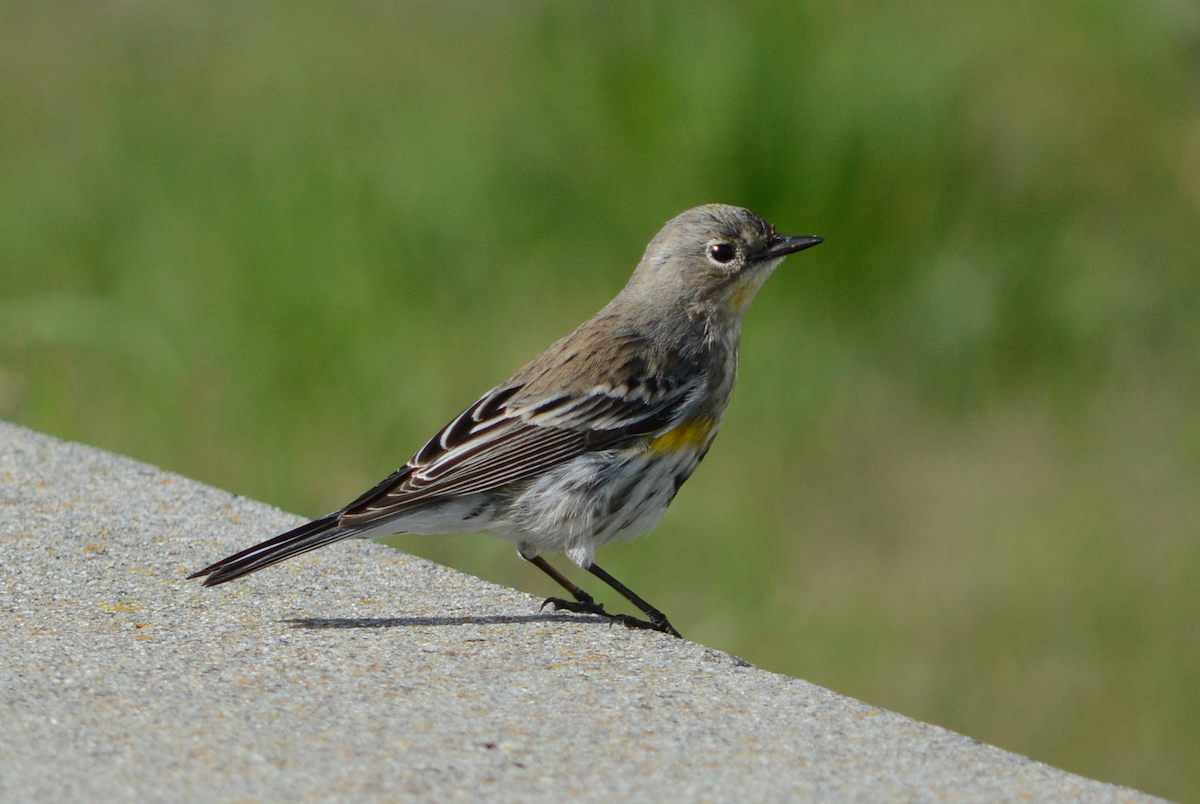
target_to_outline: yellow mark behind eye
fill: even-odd
[[[670,453],[688,449],[703,449],[708,443],[713,430],[713,423],[706,419],[697,419],[682,423],[674,428],[653,439],[650,443],[650,453]]]

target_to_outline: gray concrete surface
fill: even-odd
[[[243,581],[208,590],[183,577],[204,564],[298,522],[295,516],[116,455],[0,423],[0,798],[6,801],[559,800],[630,801],[1156,801],[1144,794],[1082,778],[794,679],[743,666],[721,652],[661,635],[607,627],[588,617],[539,613],[540,600],[371,543],[349,542],[296,559]]]

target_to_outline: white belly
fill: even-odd
[[[699,463],[700,452],[687,449],[667,454],[651,454],[644,452],[602,452],[581,456],[535,480],[523,489],[495,514],[483,530],[516,543],[523,556],[532,557],[543,552],[565,551],[572,561],[582,567],[590,566],[596,550],[614,539],[634,538],[654,528],[662,518],[678,489]]]

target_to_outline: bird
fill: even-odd
[[[404,465],[343,508],[222,559],[189,576],[211,586],[226,583],[298,555],[342,540],[405,534],[439,535],[472,532],[489,533],[514,543],[520,556],[547,574],[572,596],[547,598],[541,607],[595,615],[628,627],[681,636],[665,615],[596,564],[595,551],[614,540],[635,538],[653,529],[710,448],[731,398],[737,371],[739,341],[744,314],[764,283],[786,256],[824,242],[820,237],[779,235],[774,226],[746,208],[710,203],[687,210],[666,223],[649,244],[626,285],[604,308],[485,394],[437,433]],[[559,551],[639,609],[644,618],[610,611],[545,559]]]

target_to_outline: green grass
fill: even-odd
[[[1093,777],[1200,802],[1200,373],[1200,114],[1196,99],[1198,20],[1184,5],[943,2],[891,6],[850,1],[824,4],[516,3],[5,3],[0,6],[0,417],[122,452],[309,516],[337,507],[396,467],[451,416],[610,298],[663,221],[698,202],[748,205],[789,233],[822,235],[828,243],[789,260],[760,296],[746,323],[739,390],[714,449],[653,537],[604,551],[603,565],[668,613],[685,634],[758,663]],[[504,543],[467,536],[402,540],[401,547],[541,595],[555,590]]]

